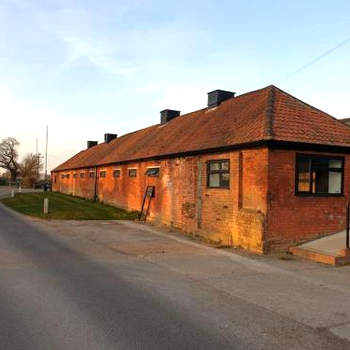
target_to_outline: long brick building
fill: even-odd
[[[345,227],[345,208],[350,196],[350,127],[329,115],[303,102],[274,86],[236,96],[231,92],[219,90],[208,93],[208,107],[185,115],[173,110],[162,110],[160,123],[147,128],[118,137],[114,134],[106,134],[104,144],[88,140],[88,148],[75,155],[52,171],[53,190],[91,199],[95,198],[101,201],[130,210],[140,210],[147,186],[154,186],[155,192],[150,204],[149,219],[162,224],[170,225],[220,244],[238,246],[257,252],[265,252],[271,249],[286,248],[296,242],[339,231]]]

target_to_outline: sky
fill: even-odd
[[[9,136],[17,138],[21,144],[19,149],[21,156],[35,151],[37,138],[41,154],[45,151],[45,128],[49,126],[48,166],[49,170],[86,147],[86,140],[103,141],[103,133],[116,133],[120,135],[159,123],[159,111],[168,108],[186,113],[205,107],[207,102],[207,92],[217,89],[235,91],[237,95],[273,84],[301,99],[338,118],[350,117],[349,79],[350,75],[350,40],[345,42],[350,36],[350,2],[346,0],[274,1],[270,0],[230,1],[212,1],[98,0],[0,0],[0,140]],[[342,45],[312,64],[307,64],[342,43]]]

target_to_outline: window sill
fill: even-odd
[[[207,189],[213,189],[226,190],[230,190],[230,188],[228,187],[213,187],[207,186]]]
[[[295,193],[295,196],[302,197],[345,197],[344,194],[339,194],[327,193]]]

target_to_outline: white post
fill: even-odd
[[[48,214],[49,210],[49,202],[48,198],[44,198],[44,214]]]
[[[15,197],[15,193],[13,188],[11,191],[11,198],[14,198]]]
[[[18,191],[20,194],[21,192],[21,186],[19,186]]]

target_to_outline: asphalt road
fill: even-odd
[[[16,194],[17,193],[19,192],[19,189],[15,187],[5,186],[0,186],[0,198],[7,197],[9,197],[11,194],[12,188]],[[34,192],[42,192],[42,190],[36,189],[35,189],[25,188],[21,189],[22,194],[23,193]]]
[[[261,278],[261,293],[253,282],[265,265],[255,261],[245,263],[246,258],[231,260],[213,251],[160,237],[131,225],[101,222],[71,222],[67,223],[51,222],[43,224],[39,221],[25,219],[12,213],[0,206],[0,349],[36,349],[204,349],[349,349],[350,343],[332,333],[325,327],[313,327],[311,322],[300,322],[290,312],[290,317],[282,312],[262,305],[262,299],[266,297],[266,285]],[[231,294],[230,290],[238,293],[241,284],[248,288],[244,294]],[[254,293],[258,295],[256,302],[245,297]],[[230,281],[229,290],[223,285],[224,281]],[[250,286],[242,276],[250,276]],[[276,299],[272,293],[270,302]]]

